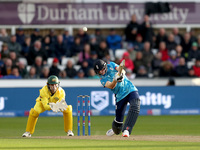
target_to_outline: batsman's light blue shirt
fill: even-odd
[[[118,82],[114,89],[111,89],[111,90],[116,96],[116,102],[118,102],[128,95],[129,93],[134,91],[138,91],[138,90],[126,76],[125,74],[124,76],[124,80],[122,82]],[[101,84],[105,87],[106,82],[108,81],[112,82],[114,78],[116,73],[119,72],[114,68],[116,68],[120,65],[117,65],[117,64],[113,62],[109,62],[107,65],[107,72],[103,75],[100,76],[100,80]]]

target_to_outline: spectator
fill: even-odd
[[[21,27],[17,29],[16,38],[17,43],[18,43],[22,46],[25,40],[25,37],[23,27],[22,29]]]
[[[2,43],[6,43],[10,42],[10,37],[7,32],[5,28],[2,28],[0,31],[0,41],[4,42]]]
[[[1,53],[1,59],[3,60],[7,58],[9,58],[9,52],[11,51],[9,51],[7,43],[3,43]]]
[[[98,57],[99,59],[103,59],[108,53],[109,55],[109,49],[108,51],[107,43],[105,41],[101,41],[99,46],[99,50],[97,51]]]
[[[49,34],[47,36],[49,37],[50,43],[51,44],[56,42],[56,38],[57,38],[55,34],[55,30],[54,29],[50,29],[49,32]]]
[[[12,61],[12,65],[14,66],[18,66],[19,60],[17,56],[15,51],[10,51],[9,53],[9,57]]]
[[[85,44],[84,47],[83,51],[79,53],[79,62],[77,63],[81,64],[83,61],[84,60],[88,60],[90,57],[90,45],[89,44]]]
[[[3,79],[22,79],[22,78],[19,73],[19,70],[17,66],[13,66],[11,70],[11,73],[8,75],[3,76]]]
[[[196,64],[192,67],[194,71],[194,75],[197,77],[200,77],[200,59],[196,59],[195,63]]]
[[[161,52],[157,52],[155,56],[154,57],[153,61],[152,62],[153,76],[156,77],[160,76],[159,75],[159,71],[161,66],[162,60],[162,53]]]
[[[189,50],[188,55],[188,61],[192,61],[194,59],[200,59],[200,50],[198,50],[198,46],[197,42],[193,42],[192,44],[192,48]]]
[[[144,66],[145,65],[143,60],[143,56],[142,51],[141,53],[140,51],[136,53],[136,58],[133,64],[134,64],[134,72],[137,73],[137,71],[138,71],[140,66]]]
[[[183,39],[183,36],[179,33],[179,29],[177,28],[173,28],[172,33],[174,36],[174,40],[177,45],[180,45]]]
[[[161,77],[170,77],[175,75],[174,69],[173,68],[173,64],[172,66],[171,62],[167,61],[163,61],[165,62],[162,62],[159,75]]]
[[[94,51],[93,50],[90,54],[90,59],[89,57],[88,62],[89,68],[93,68],[95,62],[97,61],[98,57],[97,53]]]
[[[34,65],[36,69],[36,72],[37,76],[41,76],[40,75],[42,71],[43,65],[42,61],[43,61],[41,56],[37,56],[35,59],[35,61]]]
[[[176,48],[177,45],[174,39],[174,35],[172,33],[170,34],[169,34],[166,44],[166,48],[170,51]]]
[[[144,43],[145,41],[149,41],[151,44],[152,47],[153,45],[154,31],[153,32],[152,24],[149,19],[149,16],[147,15],[144,16],[144,21],[141,25],[141,29],[140,32],[143,38]]]
[[[148,73],[152,71],[152,66],[151,65],[154,58],[154,56],[151,50],[150,43],[151,42],[146,41],[144,44],[144,48],[142,52],[143,54],[143,59],[146,69]]]
[[[98,74],[97,76],[93,68],[90,68],[88,74],[89,75],[88,78],[91,79],[99,79],[99,78]]]
[[[105,41],[106,39],[103,35],[101,31],[102,30],[98,28],[96,29],[95,30],[95,35],[97,44],[99,45],[101,41]]]
[[[190,39],[191,43],[196,42],[197,42],[197,37],[195,35],[195,30],[193,29],[191,29],[189,33],[191,38]]]
[[[175,67],[176,76],[181,77],[187,77],[188,75],[188,69],[185,62],[185,58],[184,57],[180,57],[179,60],[179,65]]]
[[[127,25],[125,29],[125,34],[127,43],[128,42],[134,42],[136,38],[136,36],[138,33],[139,28],[139,24],[137,22],[137,18],[135,14],[134,13],[131,17],[131,20]]]
[[[22,78],[26,78],[28,73],[27,69],[25,65],[22,61],[19,61],[18,66],[20,75]]]
[[[137,41],[133,42],[134,50],[137,51],[142,51],[144,47],[144,45],[142,41],[143,41],[141,34],[137,34],[136,39],[136,40]]]
[[[76,77],[75,75],[75,79],[84,79],[85,78],[85,74],[83,70],[81,69],[79,69],[77,75]]]
[[[28,59],[28,56],[29,50],[31,46],[31,40],[30,36],[26,36],[25,39],[25,40],[22,45],[22,47],[21,56],[26,57],[24,58]]]
[[[12,71],[12,60],[10,58],[6,58],[8,59],[5,59],[5,64],[2,68],[2,72],[1,73],[3,76],[8,75],[10,75]]]
[[[173,66],[174,69],[177,65],[178,67],[179,62],[179,58],[177,58],[177,54],[175,50],[171,50],[170,54],[170,58],[168,59],[169,63],[170,61]]]
[[[96,53],[99,49],[99,43],[97,43],[96,36],[95,35],[91,35],[90,38],[90,43],[91,51],[96,51]]]
[[[37,29],[34,29],[33,33],[31,35],[31,44],[34,44],[36,40],[37,41],[42,41],[42,36],[40,34],[40,29],[36,28]]]
[[[58,35],[57,37],[57,41],[56,42],[52,44],[51,48],[53,52],[53,56],[58,58],[60,63],[61,63],[63,57],[70,57],[70,55],[71,55],[69,50],[67,49],[67,45],[65,44],[63,40],[63,36],[62,35]]]
[[[35,61],[35,59],[37,56],[41,56],[43,61],[43,64],[46,64],[47,62],[47,54],[45,50],[43,48],[42,50],[41,43],[40,41],[35,41],[34,45],[30,48],[28,55],[28,65],[33,65]]]
[[[145,67],[146,66],[140,66],[137,72],[136,77],[136,78],[141,77],[148,77],[147,70]]]
[[[132,73],[132,70],[126,69],[126,75],[129,80],[131,80],[135,79],[135,74]]]
[[[122,59],[120,61],[121,63],[124,58],[125,61],[125,68],[130,70],[133,71],[134,67],[133,61],[131,60],[128,52],[125,52],[123,55]]]
[[[178,58],[183,57],[184,57],[183,53],[182,52],[182,46],[181,45],[177,45],[176,48],[177,56]]]
[[[76,36],[80,38],[80,44],[83,45],[90,42],[89,41],[89,39],[90,41],[89,36],[85,30],[84,32],[82,28],[79,28],[78,33]]]
[[[16,36],[14,35],[12,35],[10,39],[10,42],[8,44],[8,49],[11,51],[15,51],[18,57],[19,55],[20,57],[21,49],[22,49],[20,44],[16,42]]]
[[[136,53],[137,53],[134,49],[134,47],[132,43],[129,43],[127,46],[127,52],[129,53],[130,57],[130,58],[133,62],[136,58]]]
[[[168,50],[167,50],[165,42],[160,42],[159,48],[159,52],[161,52],[162,56],[162,61],[165,61],[169,59]]]
[[[50,71],[48,66],[44,66],[42,69],[42,73],[40,74],[40,78],[45,79],[47,79],[49,77],[49,73]]]
[[[86,77],[88,77],[88,73],[90,68],[89,69],[89,64],[87,60],[84,60],[81,65],[81,69],[83,70],[85,78]]]
[[[73,62],[70,60],[68,60],[66,67],[64,71],[66,72],[67,77],[71,78],[75,78],[73,77],[77,76],[77,72],[75,68],[74,67]]]
[[[54,75],[56,75],[58,78],[60,76],[61,70],[58,68],[59,60],[55,57],[53,60],[52,66],[50,68],[49,76]]]
[[[121,44],[122,40],[121,36],[117,35],[115,29],[111,28],[113,29],[110,29],[110,34],[107,36],[106,41],[108,45],[108,48],[113,50],[114,55],[115,54],[115,50],[117,49],[121,49]]]
[[[74,42],[70,50],[71,54],[71,56],[78,56],[78,55],[82,50],[83,52],[83,47],[80,42],[81,42],[81,41],[80,37],[75,37]]]
[[[25,77],[28,79],[38,79],[39,77],[36,73],[36,67],[32,66],[31,66],[30,70],[27,76]]]
[[[190,68],[188,71],[188,76],[191,77],[196,77],[195,73],[193,68]]]
[[[69,30],[70,29],[66,28],[64,30],[63,36],[63,40],[65,44],[66,44],[68,49],[71,49],[71,45],[72,46],[74,41],[74,37],[73,36],[69,34]]]
[[[45,36],[42,44],[42,50],[43,48],[46,53],[48,57],[53,57],[54,55],[52,50],[51,47],[50,37],[49,36]],[[54,43],[55,43],[55,42],[54,41]]]
[[[181,45],[183,49],[182,53],[183,53],[186,59],[187,59],[188,53],[188,52],[191,48],[192,44],[190,38],[191,38],[189,33],[185,33],[184,38],[181,43]]]
[[[165,42],[166,43],[168,39],[166,33],[165,29],[164,28],[160,28],[159,31],[158,35],[156,37],[156,44],[155,48],[157,48],[158,50],[160,42]]]

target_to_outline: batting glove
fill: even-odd
[[[118,73],[118,71],[115,75],[114,80],[118,82],[122,82],[123,80],[123,78],[124,76],[122,72],[120,76]]]

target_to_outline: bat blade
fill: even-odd
[[[119,68],[118,75],[121,75],[123,69],[125,65],[125,60],[123,59],[124,60],[120,63]]]

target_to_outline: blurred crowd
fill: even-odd
[[[132,15],[129,23],[127,24],[123,35],[118,35],[114,28],[110,29],[108,35],[103,35],[101,29],[95,29],[94,34],[87,34],[81,27],[76,35],[70,35],[68,28],[64,29],[63,34],[55,34],[55,30],[51,29],[47,35],[42,36],[39,29],[34,29],[30,35],[26,35],[23,28],[18,28],[15,35],[9,35],[6,30],[2,28],[0,31],[0,79],[30,79],[47,78],[51,75],[56,75],[62,78],[75,78],[73,79],[84,78],[95,79],[100,78],[95,73],[93,69],[93,63],[98,59],[102,59],[108,62],[113,61],[119,64],[125,58],[125,66],[127,77],[131,79],[144,77],[148,78],[159,77],[200,77],[200,36],[196,36],[193,30],[183,33],[184,34],[179,33],[179,29],[175,27],[171,31],[167,33],[164,28],[160,28],[158,33],[155,34],[152,24],[149,19],[149,16],[145,15],[144,18],[143,23],[139,24],[135,15]]]

